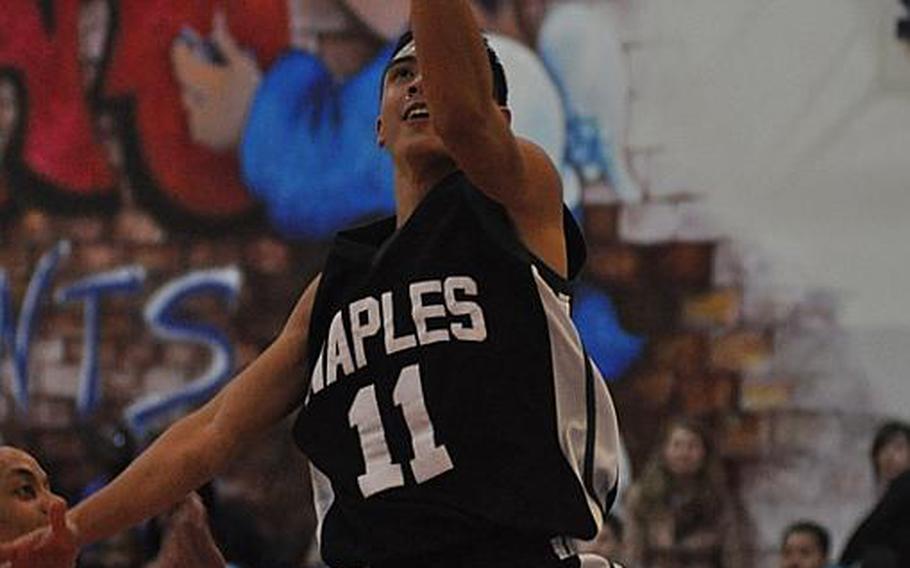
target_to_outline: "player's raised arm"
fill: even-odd
[[[103,539],[164,511],[216,474],[247,443],[284,417],[298,402],[307,385],[303,365],[311,310],[318,279],[304,292],[282,331],[273,343],[220,393],[204,406],[174,424],[110,484],[75,508],[68,517],[69,524],[74,530],[80,545]]]
[[[488,49],[468,2],[464,0],[412,0],[411,19],[421,77],[420,85],[433,126],[458,166],[478,188],[506,207],[522,239],[531,250],[558,271],[564,271],[565,251],[562,229],[562,193],[561,180],[549,157],[533,143],[516,137],[511,130],[504,70]]]
[[[505,203],[517,198],[514,181],[523,175],[523,161],[506,113],[504,95],[498,102],[494,94],[494,81],[485,44],[468,2],[461,0],[416,0],[411,2],[411,19],[422,81],[423,92],[434,128],[458,164],[481,189]]]

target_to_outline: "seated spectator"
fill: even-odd
[[[710,439],[700,425],[688,419],[676,419],[669,425],[660,447],[656,449],[641,478],[633,482],[628,494],[626,510],[626,542],[629,566],[653,568],[740,568],[746,565],[740,541],[739,520],[718,460],[714,454]]]
[[[860,566],[864,568],[905,568],[910,566],[910,424],[898,421],[890,421],[881,426],[876,434],[872,445],[871,458],[879,499],[874,508],[858,527],[850,538],[841,557],[841,564],[845,566]]]
[[[781,568],[825,568],[828,564],[830,552],[830,539],[828,531],[820,525],[811,521],[800,521],[791,525],[784,531],[781,546]]]

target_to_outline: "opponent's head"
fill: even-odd
[[[422,81],[416,44],[412,32],[408,31],[399,38],[382,78],[380,97],[381,108],[377,124],[378,144],[394,152],[394,146],[402,134],[436,138],[422,92]],[[485,44],[493,81],[492,97],[501,108],[506,109],[508,101],[508,88],[504,69],[496,53],[485,39]]]
[[[48,524],[51,503],[62,499],[50,490],[48,476],[33,457],[24,451],[8,446],[1,446],[0,451],[0,543],[12,540],[33,530]]]

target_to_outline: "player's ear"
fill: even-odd
[[[376,121],[376,141],[379,148],[384,148],[385,144],[383,133],[383,125],[382,118],[378,117]]]
[[[505,118],[507,123],[511,126],[512,120],[512,114],[510,108],[506,106],[500,106],[499,108]]]

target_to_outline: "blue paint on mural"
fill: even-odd
[[[0,348],[0,354],[4,348],[11,349],[13,358],[12,381],[12,391],[17,408],[24,413],[28,410],[29,398],[28,384],[29,380],[29,362],[30,346],[36,329],[36,325],[41,307],[52,280],[62,259],[70,253],[71,248],[68,241],[62,241],[42,256],[38,263],[27,288],[18,318],[14,314],[7,277],[4,270],[0,270],[0,289],[2,312],[0,316],[0,324],[4,341]]]
[[[195,296],[217,296],[229,304],[236,300],[240,290],[242,279],[240,271],[235,268],[197,271],[171,282],[159,289],[149,301],[144,311],[144,318],[154,334],[163,340],[198,344],[211,350],[211,363],[201,376],[187,383],[185,387],[175,392],[166,394],[154,393],[130,405],[125,411],[126,422],[134,432],[141,437],[155,424],[157,418],[183,408],[205,402],[231,378],[234,364],[234,352],[230,340],[222,331],[211,325],[187,320],[181,317],[181,305],[188,299]]]
[[[76,401],[77,414],[84,419],[96,409],[101,397],[102,387],[99,364],[99,349],[101,329],[100,311],[102,298],[107,295],[138,292],[141,288],[145,278],[145,270],[140,266],[131,266],[87,277],[57,291],[55,297],[57,304],[79,301],[84,302],[84,319],[85,323],[83,355]]]
[[[377,146],[375,128],[379,102],[379,85],[390,50],[386,49],[355,76],[339,85],[318,57],[302,52],[291,52],[275,63],[264,78],[253,103],[240,151],[243,173],[252,192],[265,204],[272,226],[288,238],[328,239],[339,229],[368,217],[389,214],[394,210],[392,159]]]
[[[238,267],[195,271],[166,283],[154,293],[145,306],[144,317],[152,333],[161,340],[202,345],[211,351],[211,363],[201,376],[188,382],[183,388],[171,393],[155,393],[132,404],[124,411],[127,422],[136,434],[142,435],[163,416],[170,416],[174,411],[206,401],[230,379],[234,370],[234,348],[226,333],[211,325],[181,318],[182,305],[189,297],[216,296],[230,306],[239,296],[243,277]],[[103,379],[100,364],[99,344],[103,333],[101,314],[102,300],[112,294],[140,293],[147,274],[143,266],[133,265],[87,276],[59,288],[53,295],[57,305],[81,301],[84,305],[84,322],[82,364],[78,380],[76,407],[81,419],[90,416],[97,408],[102,398]],[[12,390],[17,409],[24,414],[28,414],[30,373],[29,359],[31,347],[45,301],[61,262],[70,252],[70,243],[62,240],[40,259],[26,289],[18,318],[13,304],[7,271],[0,267],[0,357],[8,353],[12,356]]]
[[[576,290],[574,299],[572,316],[587,351],[605,377],[611,381],[617,380],[641,354],[645,344],[645,339],[627,332],[621,327],[616,310],[609,296],[601,290],[590,285],[580,284]]]

